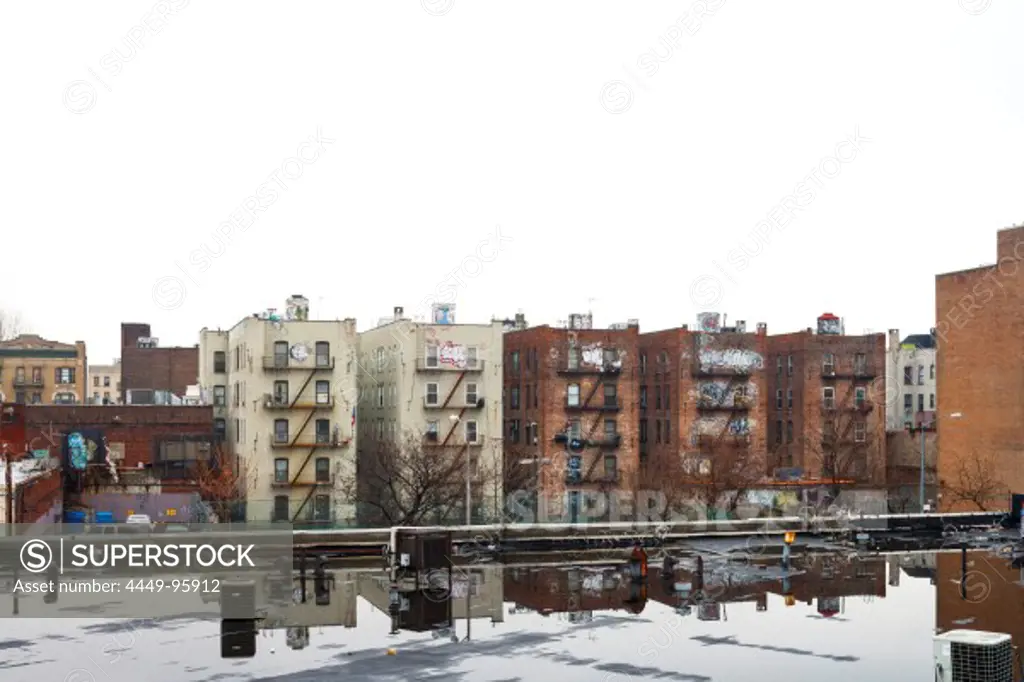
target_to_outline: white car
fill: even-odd
[[[155,526],[148,515],[144,514],[130,514],[126,520],[126,525],[138,526],[140,531],[152,531]]]

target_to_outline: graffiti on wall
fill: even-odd
[[[438,344],[438,361],[440,365],[458,368],[463,368],[467,367],[467,351],[465,346],[448,341]]]
[[[731,435],[738,436],[749,435],[755,422],[747,417],[743,416],[730,417],[723,415],[716,415],[703,417],[695,422],[694,426],[696,435],[713,436],[720,436],[724,431]]]
[[[606,365],[616,368],[622,368],[621,354],[617,350],[604,348],[602,344],[598,343],[584,345],[580,350],[580,361],[583,365],[595,367],[603,367]]]
[[[64,440],[65,461],[69,468],[79,471],[84,470],[89,463],[106,461],[106,442],[101,430],[93,429],[84,429],[68,433]]]
[[[700,403],[721,406],[732,406],[737,404],[737,399],[746,399],[749,405],[756,396],[756,385],[744,383],[739,385],[732,385],[727,381],[710,381],[700,383],[697,390],[691,392],[692,397],[696,398]]]
[[[699,356],[701,369],[706,370],[723,368],[749,372],[763,368],[763,357],[758,353],[747,349],[727,348],[725,349],[701,349]]]

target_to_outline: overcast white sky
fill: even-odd
[[[85,339],[92,362],[106,362],[118,353],[119,322],[143,320],[163,344],[194,344],[201,326],[226,327],[290,294],[305,293],[316,315],[357,317],[361,330],[403,304],[410,314],[457,268],[478,273],[471,257],[499,225],[507,241],[477,275],[457,286],[458,321],[483,321],[523,310],[531,323],[552,323],[585,309],[591,297],[597,325],[640,318],[642,332],[692,322],[702,307],[727,313],[730,320],[767,321],[771,333],[812,325],[824,310],[847,318],[847,332],[898,327],[904,334],[934,326],[934,274],[995,262],[995,230],[1024,220],[1019,31],[1024,5],[1008,0],[709,0],[705,2],[199,2],[5,3],[0,26],[7,103],[1,135],[5,280],[0,308],[20,313],[31,330],[58,340]],[[742,268],[728,257],[817,168],[818,180],[809,180],[800,211]],[[263,210],[221,248],[212,235],[262,187]],[[859,130],[856,156],[840,166],[823,160]],[[335,142],[297,148],[316,133]],[[298,153],[313,161],[300,168],[284,162]],[[219,256],[193,261],[204,245]]]

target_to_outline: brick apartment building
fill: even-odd
[[[678,474],[673,464],[683,454],[683,474],[710,477],[714,460],[728,460],[746,470],[751,483],[767,474],[765,460],[768,399],[765,370],[767,326],[759,323],[755,333],[747,333],[744,320],[731,327],[723,327],[718,313],[704,313],[699,316],[697,330],[690,330],[688,326],[642,334],[639,338],[639,439],[641,460],[650,465],[653,476]]]
[[[936,275],[937,399],[937,425],[942,437],[938,468],[942,496],[940,509],[979,509],[974,503],[963,500],[982,492],[989,499],[982,504],[990,509],[1006,509],[1009,492],[1024,493],[1024,424],[1019,415],[1024,392],[1021,376],[1022,361],[1021,338],[1024,334],[1024,277],[1021,261],[1024,256],[1024,225],[997,232],[997,264]]]
[[[199,367],[199,347],[159,347],[157,339],[151,336],[151,325],[139,323],[121,323],[121,393],[123,402],[134,404],[155,404],[166,401],[166,393],[181,397],[186,396],[187,386],[198,385]]]
[[[566,329],[546,325],[509,331],[504,336],[503,400],[505,427],[505,459],[512,474],[505,482],[515,490],[538,490],[542,504],[540,516],[595,520],[602,512],[594,508],[594,494],[631,487],[640,465],[636,380],[639,326],[635,321],[607,329],[593,329],[591,315],[573,314]]]
[[[833,482],[841,480],[878,487],[885,486],[886,411],[885,406],[886,339],[882,333],[857,336],[845,335],[841,319],[827,313],[818,318],[817,332],[810,328],[801,332],[771,336],[767,339],[768,433],[769,464],[777,478],[826,479]]]

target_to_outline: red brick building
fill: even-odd
[[[676,472],[672,462],[682,456],[684,472],[700,478],[708,478],[715,461],[742,462],[751,483],[766,475],[766,433],[768,396],[765,377],[766,325],[758,324],[755,333],[748,333],[743,320],[730,327],[722,327],[717,313],[700,315],[696,331],[687,326],[643,334],[639,338],[639,435],[641,459],[652,464],[652,472]]]
[[[767,337],[768,443],[771,469],[778,475],[833,481],[851,481],[876,487],[885,486],[886,456],[885,372],[886,352],[884,333],[855,336],[844,335],[840,319],[828,313],[818,318],[818,329]]]
[[[599,497],[607,502],[608,496],[595,494],[631,487],[640,463],[636,369],[639,329],[635,322],[616,329],[592,329],[589,315],[573,315],[567,328],[541,326],[505,333],[504,340],[503,408],[504,416],[504,457],[512,475],[505,482],[514,489],[538,490],[549,517],[567,514],[569,518],[596,520],[604,515],[595,512],[592,501]]]
[[[121,323],[121,388],[125,403],[142,404],[152,404],[155,400],[154,393],[159,391],[172,393],[180,397],[185,395],[188,386],[198,384],[199,368],[199,355],[198,344],[194,347],[159,347],[158,340],[151,336],[151,325],[139,323]],[[134,392],[130,401],[128,391]]]
[[[1022,225],[997,232],[997,264],[936,276],[936,334],[938,341],[936,386],[937,402],[937,426],[943,437],[938,462],[939,483],[943,490],[939,508],[976,510],[982,505],[994,510],[1008,508],[1009,492],[1024,493],[1024,421],[1020,420],[1024,388],[1021,378],[1022,356],[1021,338],[1024,334],[1024,229]],[[964,498],[979,497],[979,505]]]

